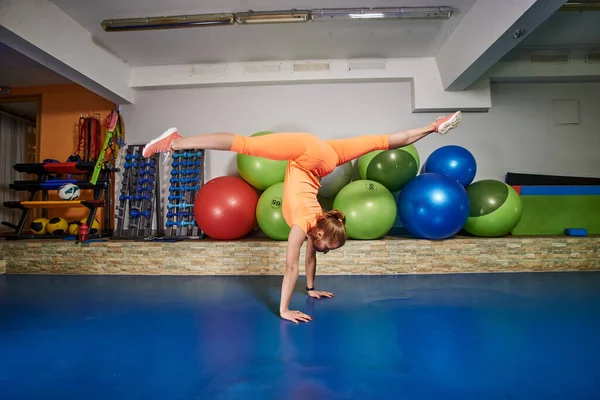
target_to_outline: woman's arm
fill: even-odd
[[[314,287],[315,283],[316,267],[316,251],[314,248],[311,240],[307,240],[306,253],[305,260],[306,282],[306,287],[310,288]]]
[[[308,240],[307,243],[305,262],[306,278],[307,287],[311,288],[315,287],[316,267],[317,262],[316,255],[316,251],[313,245],[311,240]],[[330,298],[334,296],[333,293],[329,292],[315,290],[308,291],[308,296],[320,299],[322,297],[328,297]]]
[[[286,258],[286,266],[282,286],[280,306],[280,316],[297,324],[300,321],[307,322],[313,319],[310,316],[294,310],[289,310],[289,306],[294,288],[296,284],[299,272],[299,262],[300,250],[306,236],[303,230],[296,225],[293,225],[288,238],[288,244]]]

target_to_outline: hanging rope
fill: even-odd
[[[98,119],[81,115],[78,124],[78,142],[76,150],[73,155],[73,158],[78,157],[80,160],[89,162],[97,160],[100,154],[100,122]]]

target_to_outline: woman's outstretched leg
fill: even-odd
[[[203,134],[187,137],[180,137],[172,141],[171,149],[175,150],[197,149],[214,150],[221,150],[226,151],[231,149],[235,136],[233,133],[223,132],[217,133]]]
[[[421,139],[431,133],[435,132],[442,135],[451,129],[456,128],[462,120],[462,113],[459,111],[447,116],[438,118],[437,120],[424,127],[398,132],[388,135],[389,148],[393,149],[409,145]]]
[[[335,140],[328,140],[327,143],[334,149],[338,156],[338,166],[375,150],[390,150],[406,146],[413,143],[434,132],[444,134],[449,130],[458,126],[461,121],[461,112],[459,111],[451,115],[439,118],[434,122],[426,126],[385,135],[367,135],[351,138]]]
[[[177,150],[196,149],[233,151],[242,154],[262,157],[275,160],[289,160],[297,158],[306,153],[309,133],[275,133],[267,135],[248,137],[226,132],[203,134],[187,137],[183,137],[178,133],[176,128],[171,128],[157,138],[148,143],[144,148],[142,155],[147,158],[158,152],[163,153],[170,153]]]
[[[178,132],[176,128],[170,128],[157,138],[148,143],[143,149],[142,156],[149,157],[156,153],[170,153],[176,150],[195,149],[222,150],[230,150],[234,136],[232,133],[224,133],[205,134],[188,137],[182,137]]]

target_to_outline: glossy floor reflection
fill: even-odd
[[[564,273],[556,274],[500,274],[431,276],[317,277],[318,288],[335,292],[335,299],[309,300],[300,290],[294,295],[293,306],[313,315],[314,322],[297,326],[276,317],[281,277],[240,277],[0,276],[0,398],[9,399],[371,399],[600,399],[600,345],[600,273]]]

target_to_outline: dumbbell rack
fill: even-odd
[[[198,227],[195,221],[194,212],[194,203],[197,192],[204,183],[204,150],[199,150],[180,150],[176,151],[172,154],[173,160],[171,164],[170,183],[166,219],[166,232],[165,236],[173,238],[190,239],[198,239],[203,237],[203,233]]]
[[[116,211],[117,224],[114,239],[145,239],[153,236],[152,229],[152,222],[155,213],[157,220],[157,236],[162,235],[162,216],[160,210],[160,166],[158,153],[149,158],[142,157],[143,145],[129,145],[126,150],[121,183],[121,191],[118,198],[119,202]]]

